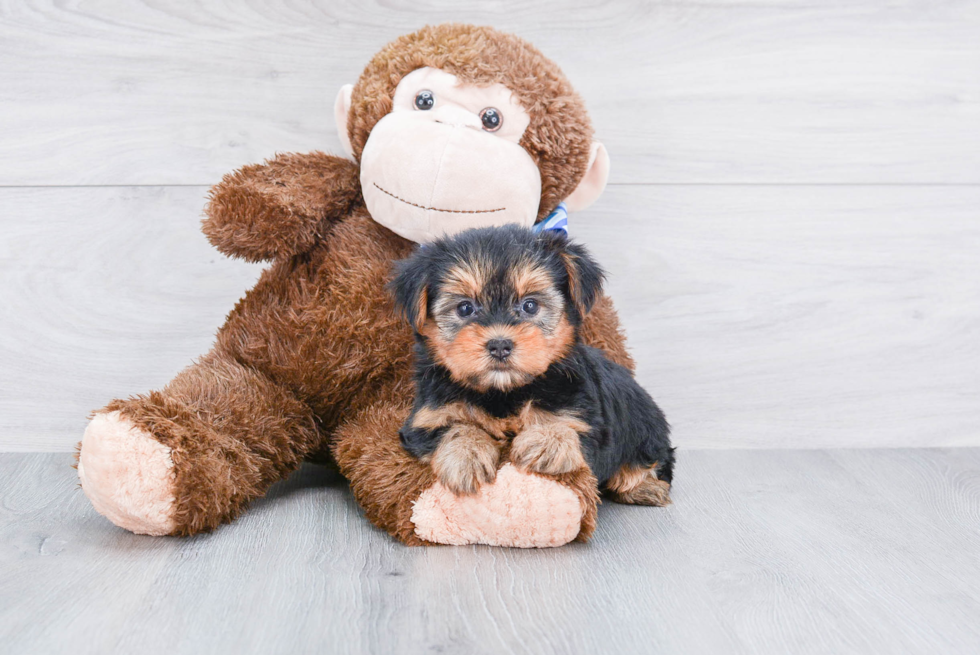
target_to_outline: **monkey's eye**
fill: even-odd
[[[533,299],[527,299],[522,303],[521,307],[521,311],[528,315],[533,316],[538,313],[539,309],[539,305],[537,301]]]
[[[475,308],[472,302],[468,301],[463,301],[458,304],[456,308],[456,312],[459,317],[464,318],[468,317],[474,313]]]
[[[416,94],[414,102],[417,109],[422,110],[429,110],[434,106],[435,100],[433,92],[426,90],[421,90]]]
[[[484,109],[480,113],[481,121],[485,131],[494,132],[501,128],[503,120],[503,115],[495,108],[489,107]]]

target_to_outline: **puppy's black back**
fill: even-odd
[[[657,464],[657,478],[671,482],[674,457],[669,438],[670,428],[663,413],[650,396],[636,381],[628,370],[606,358],[600,350],[580,344],[573,355],[578,364],[577,368],[588,378],[576,403],[586,414],[585,419],[594,429],[582,438],[584,454],[599,482],[605,482],[625,464],[640,467],[649,467]]]

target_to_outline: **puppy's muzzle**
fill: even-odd
[[[502,362],[506,360],[511,355],[513,347],[513,341],[509,339],[492,339],[487,342],[486,347],[488,352],[493,359]]]

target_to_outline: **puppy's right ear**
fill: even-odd
[[[412,256],[396,263],[395,268],[395,277],[388,286],[394,297],[396,307],[417,332],[421,330],[428,317],[428,294],[430,262],[423,252],[417,250]]]
[[[601,295],[605,273],[584,246],[570,241],[565,234],[546,231],[538,237],[543,243],[545,248],[558,256],[567,273],[567,293],[577,310],[580,317],[584,318]]]

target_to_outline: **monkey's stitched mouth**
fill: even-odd
[[[445,209],[434,207],[428,207],[411,202],[401,198],[381,187],[376,182],[372,184],[379,190],[393,198],[405,204],[428,211],[435,211],[447,213],[476,214],[492,213],[504,211],[507,208],[502,208],[482,210],[457,210]]]

